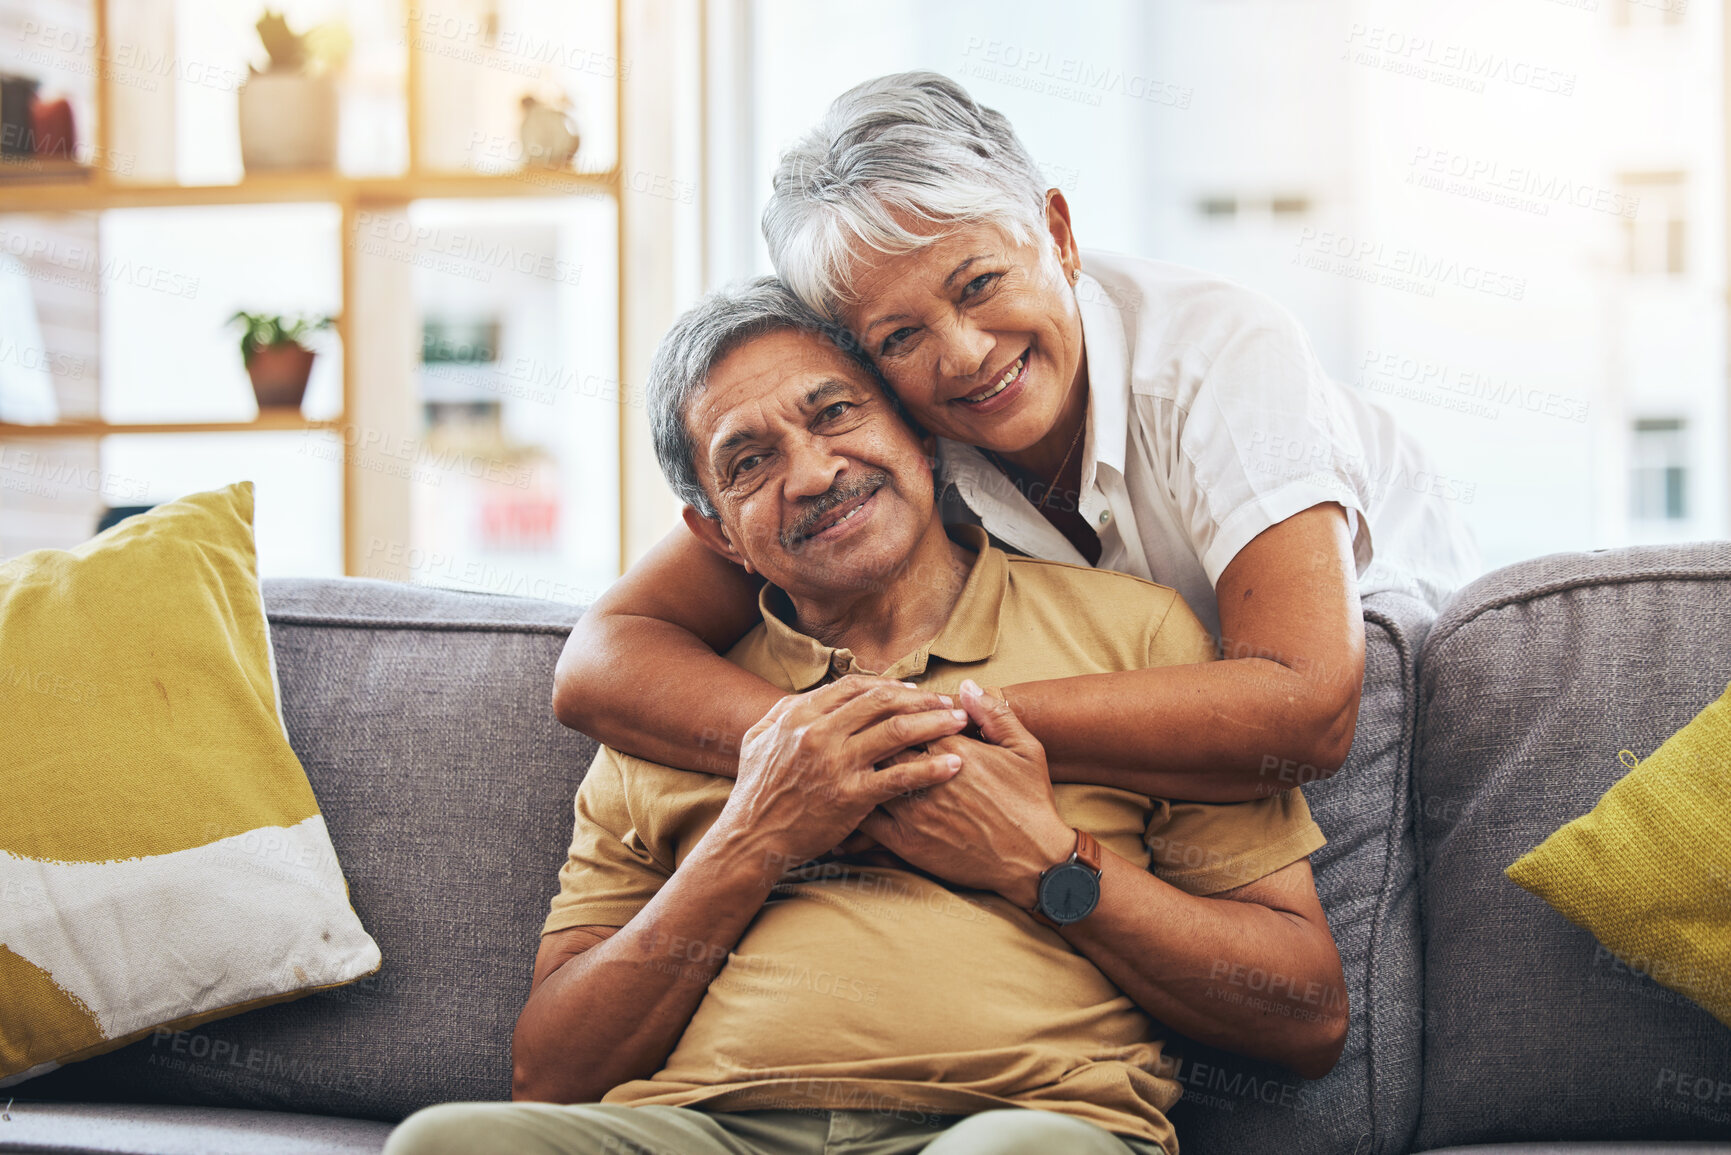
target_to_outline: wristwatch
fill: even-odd
[[[1078,921],[1095,910],[1100,894],[1100,879],[1103,871],[1101,846],[1092,834],[1078,828],[1076,846],[1068,859],[1043,871],[1039,877],[1036,904],[1031,913],[1038,920],[1054,929]]]

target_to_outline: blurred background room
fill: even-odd
[[[1208,268],[1271,295],[1297,315],[1331,374],[1391,410],[1431,451],[1442,475],[1431,481],[1475,529],[1487,569],[1548,552],[1727,536],[1731,508],[1727,383],[1726,6],[1701,0],[876,0],[272,0],[0,0],[0,557],[81,542],[127,510],[250,477],[264,576],[346,574],[586,603],[677,518],[650,447],[637,384],[665,325],[706,288],[770,269],[758,224],[776,157],[848,85],[887,72],[931,67],[1005,113],[1071,205],[1081,244]]]

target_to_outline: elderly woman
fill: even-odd
[[[1240,286],[1178,265],[1079,249],[1070,211],[1003,118],[942,76],[924,72],[889,76],[857,86],[837,99],[820,125],[782,158],[763,225],[778,275],[807,302],[853,332],[913,419],[937,435],[947,520],[974,521],[1011,549],[1055,561],[1108,567],[1173,587],[1221,640],[1222,662],[1005,686],[1008,702],[1046,747],[1054,778],[1106,782],[1161,796],[1220,801],[1250,798],[1331,774],[1345,759],[1354,734],[1363,666],[1362,595],[1395,589],[1435,604],[1476,569],[1475,551],[1421,452],[1381,410],[1328,378],[1296,323],[1276,304]],[[731,774],[739,740],[781,693],[718,656],[758,621],[755,579],[718,559],[681,526],[612,587],[573,632],[559,664],[554,707],[563,721],[621,749],[669,764]],[[931,704],[907,690],[909,713]]]

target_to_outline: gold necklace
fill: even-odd
[[[1037,512],[1043,512],[1079,443],[1086,425],[1086,413],[1080,424],[1052,481],[1047,486],[1042,498],[1035,506]],[[988,449],[986,453],[1001,472],[1007,475],[1011,472],[1005,462],[996,452]]]

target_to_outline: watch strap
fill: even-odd
[[[1072,858],[1086,866],[1098,876],[1103,872],[1103,852],[1100,843],[1090,832],[1077,828],[1077,843]]]

